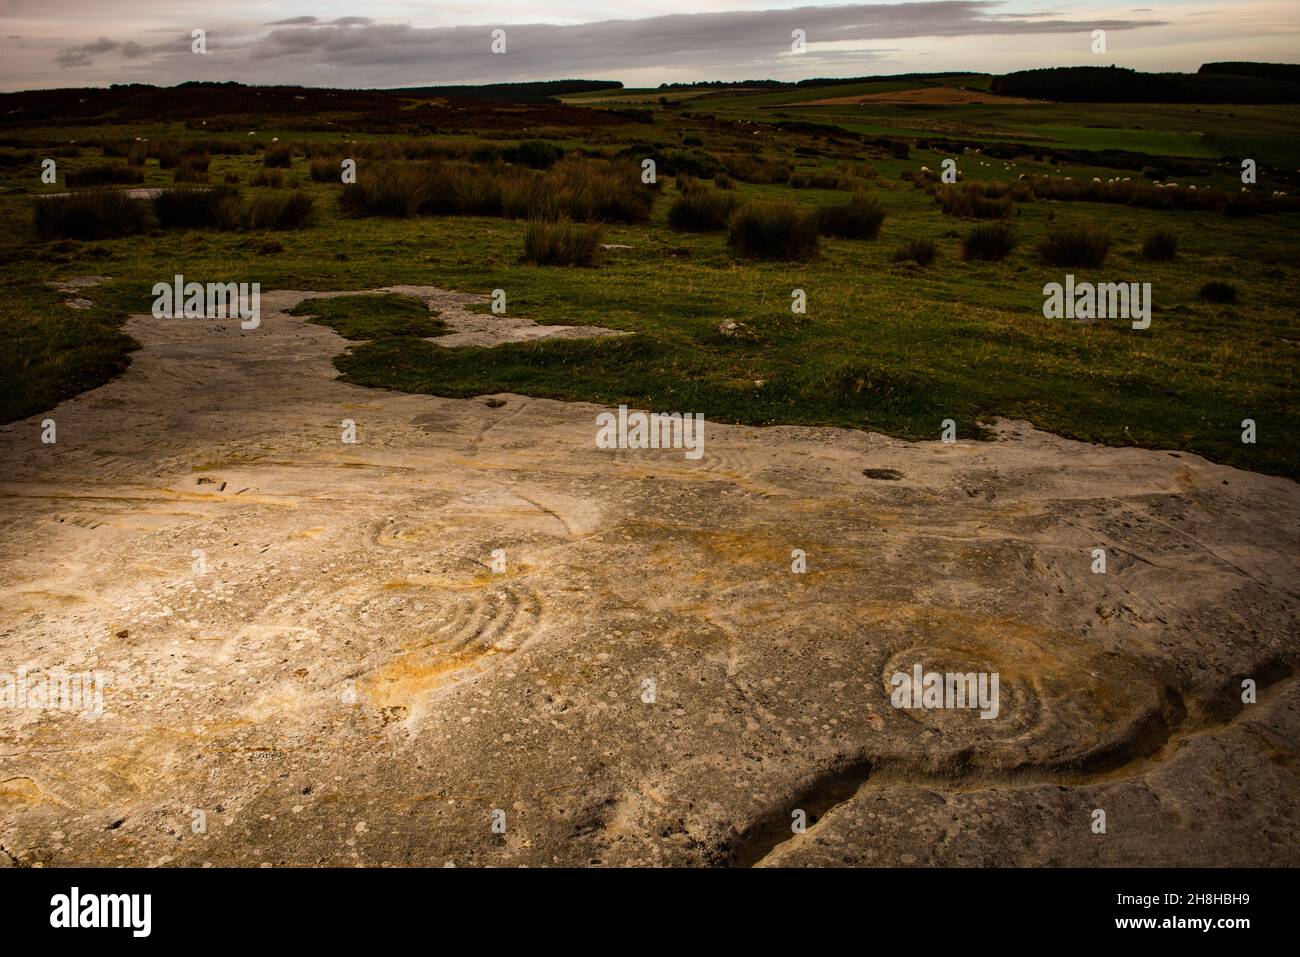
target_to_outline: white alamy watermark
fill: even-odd
[[[636,411],[629,413],[627,405],[620,405],[617,416],[611,412],[600,412],[596,418],[597,429],[596,446],[603,449],[685,449],[685,459],[698,460],[704,455],[704,415],[700,413],[651,413]]]
[[[141,938],[151,936],[151,894],[145,893],[101,894],[83,893],[74,885],[68,894],[57,894],[51,897],[50,926],[54,928],[130,928],[134,937]]]
[[[1049,319],[1098,319],[1115,318],[1132,320],[1132,329],[1149,329],[1151,314],[1151,283],[1096,283],[1086,282],[1076,283],[1073,274],[1066,274],[1065,283],[1048,283],[1043,288],[1044,297],[1043,316]]]
[[[981,719],[995,719],[999,713],[999,673],[973,672],[961,673],[924,671],[920,663],[914,666],[912,674],[894,671],[889,681],[892,687],[891,702],[895,709],[979,709]]]
[[[172,283],[158,282],[151,288],[154,299],[152,314],[156,319],[175,318],[201,318],[212,319],[239,318],[243,329],[254,329],[260,325],[260,283],[210,282],[205,284],[194,281],[186,282],[182,274],[176,274]]]
[[[86,672],[68,672],[58,669],[48,672],[30,671],[25,666],[14,673],[0,672],[0,708],[11,709],[52,710],[70,711],[97,718],[104,713],[104,688],[111,682],[111,675],[100,671]]]

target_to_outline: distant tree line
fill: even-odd
[[[792,89],[810,87],[843,85],[929,78],[941,78],[984,75],[967,71],[953,71],[955,72],[918,73],[831,78],[812,78],[796,81],[780,81],[771,79],[734,81],[706,81],[666,83],[659,84],[658,90],[726,89],[739,88]]]
[[[993,78],[991,88],[994,93],[1046,100],[1076,102],[1238,103],[1300,103],[1300,82],[1275,74],[1262,75],[1261,67],[1289,70],[1300,68],[1273,64],[1214,64],[1206,66],[1256,69],[1256,74],[1239,74],[1217,69],[1192,74],[1170,73],[1140,73],[1132,69],[1115,67],[1064,67],[1020,71]]]
[[[623,89],[623,82],[577,79],[521,82],[478,85],[458,85],[436,86],[397,89],[388,92],[473,99],[514,101],[543,100],[549,98],[599,90]]]
[[[1294,82],[1300,82],[1300,64],[1282,64],[1234,61],[1236,62],[1219,62],[1203,64],[1198,70],[1198,74],[1225,74],[1239,76],[1250,76]]]

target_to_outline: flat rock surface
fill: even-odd
[[[125,329],[142,344],[125,375],[41,415],[0,428],[0,671],[105,673],[104,712],[0,708],[0,858],[17,865],[339,865],[1300,864],[1300,692],[1292,678],[1299,654],[1300,492],[1292,481],[1238,471],[1188,454],[1089,446],[1003,420],[994,442],[912,443],[848,429],[707,425],[704,457],[693,462],[680,450],[599,450],[595,406],[506,395],[462,401],[368,389],[339,382],[330,360],[347,346],[332,330],[283,313],[313,292],[265,292],[261,324],[133,316]],[[999,714],[892,707],[890,675],[924,669],[999,674]],[[1242,680],[1257,682],[1258,703],[1242,704]],[[57,443],[40,442],[45,418],[57,422]],[[1106,573],[1091,572],[1096,547],[1107,549]],[[341,442],[343,420],[356,422],[357,443]],[[792,572],[795,549],[806,553],[807,572]]]

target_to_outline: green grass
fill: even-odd
[[[524,221],[481,217],[347,218],[338,210],[339,182],[312,182],[308,160],[294,156],[285,183],[316,199],[313,224],[293,232],[170,230],[91,242],[41,242],[30,228],[33,195],[0,194],[0,217],[15,227],[0,233],[0,412],[7,421],[39,413],[125,369],[133,343],[120,329],[126,314],[149,312],[151,285],[178,272],[198,281],[257,281],[268,289],[362,290],[400,284],[430,284],[478,294],[504,287],[512,312],[545,323],[601,325],[635,333],[627,338],[543,342],[482,349],[446,349],[420,339],[442,331],[438,319],[398,296],[314,300],[305,311],[359,343],[336,361],[347,380],[361,384],[456,397],[501,391],[699,413],[718,421],[864,427],[914,439],[936,439],[942,418],[957,419],[960,436],[973,436],[996,416],[1021,418],[1061,435],[1110,444],[1186,450],[1256,471],[1300,477],[1300,445],[1289,438],[1298,409],[1295,370],[1300,354],[1300,318],[1295,299],[1300,222],[1294,213],[1238,220],[1211,213],[1084,203],[1017,203],[1010,222],[1021,242],[1003,262],[962,262],[959,238],[973,225],[943,214],[931,196],[898,178],[940,158],[915,149],[909,161],[881,158],[798,134],[722,129],[659,110],[655,125],[632,124],[598,145],[609,150],[637,140],[674,144],[684,135],[700,136],[715,156],[753,145],[804,170],[866,160],[881,171],[868,190],[887,212],[878,243],[824,238],[818,258],[805,263],[741,261],[728,252],[726,234],[671,230],[666,219],[676,191],[667,181],[648,223],[608,225],[604,242],[631,248],[607,250],[596,268],[570,269],[523,263]],[[1116,320],[1087,325],[1042,318],[1042,287],[1068,271],[1043,262],[1036,251],[1050,230],[1078,218],[1108,229],[1114,242],[1101,269],[1071,269],[1078,281],[1151,281],[1155,309],[1149,331]],[[739,200],[791,201],[809,209],[845,202],[843,192],[736,183]],[[95,307],[73,311],[43,281],[95,273],[114,277],[84,294]],[[212,182],[237,172],[245,183],[263,166],[261,154],[211,157]],[[1167,229],[1179,239],[1176,259],[1154,262],[1141,255],[1144,238]],[[929,239],[938,252],[931,268],[890,261],[899,246]],[[1197,294],[1204,282],[1229,279],[1240,291],[1237,304],[1203,302]],[[41,190],[36,169],[0,168],[0,186]],[[1044,163],[976,170],[963,158],[967,180],[1046,170]],[[754,329],[754,341],[737,342],[716,331],[729,318]],[[144,185],[167,185],[171,175],[148,160]],[[1259,423],[1258,445],[1240,443],[1242,418]],[[790,315],[791,289],[808,294],[807,316]],[[88,149],[59,168],[103,163],[97,150]],[[1074,177],[1114,176],[1114,170],[1061,169]],[[823,157],[796,158],[795,145],[831,151]],[[1188,110],[1175,108],[1168,129],[1181,133]],[[1291,150],[1295,136],[1279,130],[1280,149]],[[151,135],[139,127],[118,130],[122,136]],[[58,130],[59,141],[81,134]]]
[[[448,331],[444,321],[430,313],[422,299],[398,294],[374,294],[352,296],[306,299],[289,312],[293,315],[308,317],[309,321],[332,328],[346,339],[356,341],[391,339],[407,337],[432,337],[444,334]]]

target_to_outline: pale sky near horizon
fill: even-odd
[[[781,0],[510,0],[432,3],[401,0],[294,0],[276,3],[242,0],[0,0],[0,90],[213,80],[348,87],[392,87],[584,77],[619,80],[630,86],[654,86],[661,82],[761,78],[789,79],[932,71],[1002,72],[1040,66],[1116,64],[1148,71],[1193,71],[1203,62],[1219,60],[1300,61],[1300,2],[1296,0],[1174,0],[1122,3],[1087,0],[932,0],[814,4]],[[191,52],[194,29],[206,30],[207,54]],[[791,33],[798,28],[806,33],[806,52],[791,53]],[[506,52],[491,53],[491,32],[505,29]],[[1106,30],[1106,53],[1093,53],[1092,30]]]

